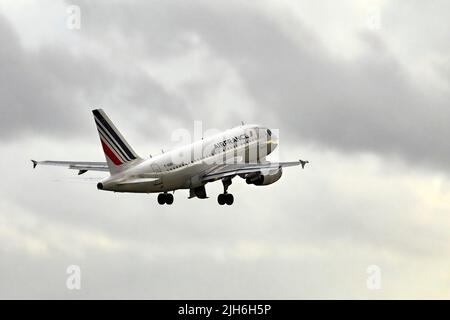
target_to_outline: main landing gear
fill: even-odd
[[[173,194],[165,193],[160,193],[157,199],[159,204],[161,205],[165,204],[170,205],[173,203],[174,199]]]
[[[223,178],[222,181],[224,188],[224,193],[218,195],[217,202],[218,200],[219,205],[225,205],[223,204],[232,205],[234,201],[234,196],[231,194],[227,192],[228,187],[232,184],[232,182],[231,178]]]
[[[225,205],[223,204],[232,205],[234,201],[234,196],[232,194],[226,193],[222,193],[224,194],[219,194],[217,199],[220,206],[221,205]]]

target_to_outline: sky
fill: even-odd
[[[0,298],[91,299],[380,299],[450,298],[450,184],[449,179],[450,89],[449,1],[342,0],[298,1],[291,0],[215,1],[53,1],[1,0],[0,5],[0,146],[3,181],[0,185]],[[307,169],[287,168],[278,182],[266,187],[249,186],[237,177],[229,190],[236,198],[233,206],[217,206],[216,197],[223,190],[220,182],[206,185],[209,200],[187,199],[189,191],[177,189],[173,206],[158,206],[155,195],[118,194],[96,191],[96,183],[105,173],[87,173],[82,180],[65,168],[39,167],[33,171],[30,160],[57,160],[105,161],[90,110],[101,106],[142,158],[175,147],[172,134],[181,128],[193,131],[197,120],[204,129],[226,130],[245,121],[280,130],[279,161],[294,161],[300,158],[311,161]],[[68,266],[78,266],[81,273],[79,290],[67,288]]]

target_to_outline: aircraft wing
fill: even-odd
[[[106,162],[87,162],[65,161],[41,161],[31,160],[35,169],[37,165],[60,166],[70,168],[68,169],[78,170],[80,175],[88,171],[104,171],[108,173],[109,169]]]
[[[220,165],[214,169],[203,176],[202,179],[203,182],[207,182],[216,180],[231,176],[242,174],[246,174],[255,172],[259,172],[263,170],[268,170],[279,169],[284,167],[288,167],[300,165],[304,168],[308,161],[298,160],[300,161],[288,162],[271,162],[248,164],[249,163],[227,164]]]

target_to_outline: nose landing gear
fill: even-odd
[[[174,199],[173,194],[171,194],[164,192],[166,193],[160,193],[158,196],[157,200],[160,205],[167,204],[167,205],[171,205],[173,203]]]
[[[217,200],[220,206],[221,205],[225,205],[223,204],[232,205],[234,202],[234,196],[231,194],[227,192],[228,187],[232,184],[232,179],[228,177],[228,178],[221,179],[224,187],[224,193],[218,195]]]

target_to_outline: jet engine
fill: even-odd
[[[274,183],[280,179],[282,175],[282,170],[281,168],[279,169],[271,170],[264,172],[256,173],[247,175],[246,180],[246,184],[251,184],[259,186],[264,185],[268,185]]]

